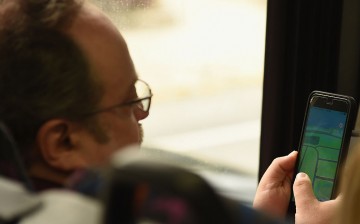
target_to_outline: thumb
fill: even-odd
[[[308,175],[304,173],[301,172],[297,174],[293,187],[294,194],[296,207],[297,211],[303,209],[309,209],[309,205],[314,205],[318,203],[318,201],[315,196],[313,192],[311,181]]]

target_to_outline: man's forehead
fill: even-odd
[[[112,93],[117,93],[122,96],[127,94],[127,89],[131,87],[137,78],[136,72],[125,41],[120,33],[110,19],[94,6],[89,4],[84,4],[80,10],[77,16],[73,21],[71,26],[65,31],[79,46],[88,60],[91,68],[95,74],[99,74],[101,81],[105,87],[107,92]],[[119,95],[116,100],[120,99]]]
[[[75,41],[87,56],[94,57],[97,55],[102,56],[106,56],[107,61],[113,58],[119,62],[124,61],[128,62],[129,54],[125,40],[117,29],[115,25],[111,22],[109,18],[98,9],[94,6],[89,4],[84,4],[76,18],[75,17],[71,25],[65,32],[67,34]],[[90,60],[93,58],[89,58]]]

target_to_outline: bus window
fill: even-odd
[[[163,150],[199,160],[223,169],[237,170],[255,177],[258,171],[261,109],[266,17],[266,0],[260,0],[130,0],[91,0],[107,13],[116,24],[126,40],[140,78],[145,80],[151,85],[154,95],[150,115],[143,123],[145,134],[143,147]]]

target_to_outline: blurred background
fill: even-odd
[[[234,174],[239,181],[239,187],[235,182],[235,178],[230,178],[230,185],[234,188],[248,186],[247,195],[251,198],[256,188],[259,158],[260,124],[265,41],[266,9],[266,0],[97,0],[91,1],[108,14],[117,25],[126,40],[140,78],[148,82],[152,88],[154,94],[150,116],[143,123],[145,131],[144,147],[180,156],[179,162],[190,159],[222,171],[221,178]],[[222,184],[226,184],[228,179],[222,179]],[[215,182],[219,182],[219,176]]]

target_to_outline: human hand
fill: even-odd
[[[262,211],[270,215],[280,218],[285,218],[290,198],[291,192],[293,172],[295,166],[297,155],[297,151],[292,151],[289,155],[277,158],[273,160],[273,161],[266,171],[261,179],[258,187],[256,193],[253,204],[254,208]]]
[[[309,177],[304,173],[298,173],[295,180],[293,187],[296,207],[295,223],[300,224],[310,224],[314,223],[319,224],[326,224],[331,223],[335,220],[337,212],[337,208],[341,200],[341,196],[337,197],[335,200],[331,200],[323,202],[318,201],[313,192],[311,181]]]

